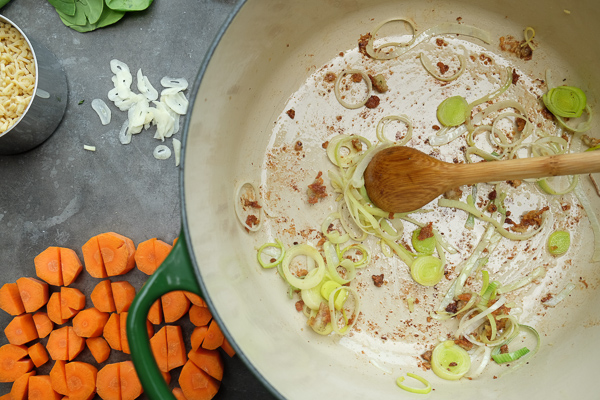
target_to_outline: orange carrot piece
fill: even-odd
[[[132,361],[125,361],[120,363],[120,371],[121,393],[121,400],[133,400],[140,396],[143,391],[142,386],[140,382]]]
[[[161,297],[161,301],[163,313],[164,321],[166,323],[170,323],[174,322],[178,320],[184,315],[188,312],[190,305],[190,301],[185,295],[183,291],[173,291],[162,296]]]
[[[47,305],[47,314],[50,320],[56,324],[61,325],[67,322],[67,320],[62,318],[61,301],[61,296],[60,292],[55,292],[51,295]]]
[[[34,375],[29,378],[28,396],[28,400],[59,400],[63,397],[52,388],[52,384],[50,376],[46,375]]]
[[[85,339],[77,335],[72,326],[67,327],[68,335],[68,360],[70,361],[74,359],[84,350],[85,346]]]
[[[101,335],[110,315],[109,313],[102,312],[93,307],[80,311],[73,319],[73,329],[78,336],[85,338],[97,337]]]
[[[202,297],[194,293],[185,291],[184,293],[188,299],[189,299],[192,304],[202,307],[207,307],[206,303]]]
[[[66,362],[62,360],[56,360],[51,370],[49,375],[51,379],[53,389],[60,394],[67,395],[68,393],[65,368]]]
[[[0,395],[0,400],[12,400],[12,397],[10,393],[6,393],[8,394],[5,394],[1,396]]]
[[[163,319],[161,304],[160,300],[156,300],[151,307],[148,313],[147,319],[154,325],[158,325],[162,323]]]
[[[171,380],[171,374],[169,372],[165,372],[161,371],[161,375],[162,375],[164,379],[167,384],[170,384]]]
[[[112,349],[120,351],[122,350],[121,339],[120,319],[119,314],[114,313],[110,315],[108,320],[103,330],[103,335],[109,345]]]
[[[62,276],[63,284],[64,286],[68,286],[75,281],[75,280],[83,270],[83,266],[77,254],[74,250],[67,248],[60,247],[60,260]]]
[[[86,345],[90,351],[97,363],[102,363],[106,361],[110,355],[111,349],[106,340],[102,337],[94,337],[86,339]]]
[[[96,390],[96,386],[97,368],[90,364],[84,362],[75,361],[65,364],[66,380],[69,400],[90,400],[94,397]]]
[[[54,324],[45,312],[38,311],[33,315],[33,319],[36,329],[39,338],[43,338],[47,337],[54,328]]]
[[[106,364],[102,369],[98,371],[96,382],[96,390],[98,395],[104,400],[121,400],[121,392],[120,369],[120,363]]]
[[[221,381],[223,377],[224,363],[218,350],[210,350],[200,348],[190,351],[188,354],[189,359],[199,368],[217,380]]]
[[[192,361],[188,361],[182,369],[178,381],[186,399],[191,400],[208,400],[213,398],[219,390],[220,385],[220,381],[213,378],[195,365]]]
[[[44,346],[41,342],[39,342],[28,348],[28,354],[35,366],[37,368],[49,361],[49,356]]]
[[[112,282],[111,285],[116,311],[118,313],[126,312],[129,308],[134,299],[136,294],[135,289],[129,282],[125,281],[120,281],[116,282]]]
[[[17,283],[21,298],[26,312],[31,313],[35,312],[47,303],[49,298],[48,284],[35,278],[27,277],[22,277],[17,280]]]
[[[0,382],[13,382],[22,375],[32,370],[34,366],[32,361],[25,357],[28,355],[26,346],[20,346],[9,344],[0,347]]]
[[[97,236],[101,254],[107,276],[115,276],[124,274],[130,270],[135,266],[135,262],[134,258],[135,254],[135,247],[131,240],[113,232],[107,232]],[[131,246],[133,246],[133,253],[131,250]]]
[[[13,318],[13,320],[8,324],[4,330],[5,335],[9,342],[10,343],[16,345],[22,345],[32,341],[38,338],[37,330],[31,314],[23,314]]]
[[[14,381],[11,390],[9,394],[11,400],[26,400],[28,395],[29,379],[30,377],[36,374],[35,369],[29,372],[22,375]]]
[[[90,296],[95,308],[103,312],[114,312],[116,311],[111,285],[111,281],[107,279],[100,282],[96,285],[92,292]]]
[[[61,314],[62,318],[67,320],[73,317],[81,310],[85,307],[86,300],[85,296],[79,289],[66,287],[62,287],[60,292],[61,306]]]
[[[127,354],[130,354],[130,349],[126,332],[126,324],[128,312],[123,312],[125,313],[117,314],[120,318],[120,329],[121,351]],[[154,333],[154,329],[151,323],[146,320],[148,335],[149,338],[153,337]]]
[[[167,353],[167,362],[169,371],[185,364],[187,359],[181,326],[177,325],[166,325],[166,339],[168,348]]]
[[[202,347],[206,349],[212,350],[216,349],[222,345],[224,340],[224,336],[222,332],[217,324],[216,320],[213,319],[210,323],[203,342],[202,343]]]
[[[187,400],[181,388],[177,387],[175,388],[173,388],[172,392],[174,396],[177,400]]]
[[[34,263],[37,277],[51,285],[59,286],[63,286],[63,281],[61,269],[60,248],[58,247],[48,247],[34,258]]]
[[[9,314],[14,316],[22,314],[25,312],[25,309],[22,302],[20,293],[18,287],[16,283],[5,283],[0,289],[0,308]]]
[[[193,331],[190,338],[192,350],[195,350],[201,346],[204,339],[208,330],[208,326],[199,326],[201,327],[196,327]]]
[[[212,314],[208,308],[195,305],[192,305],[189,311],[189,316],[190,322],[196,326],[203,326],[208,325],[212,318]]]
[[[154,251],[156,259],[156,268],[160,267],[160,266],[164,261],[170,252],[173,246],[161,240],[157,239],[154,243]]]
[[[177,236],[173,241],[173,244],[171,245],[175,246],[176,242],[177,244],[178,238]]]
[[[168,365],[168,352],[166,326],[155,333],[151,339],[150,338],[150,343],[154,358],[158,366],[160,371],[165,372],[169,372]]]
[[[98,236],[94,236],[87,241],[82,247],[82,251],[84,260],[85,268],[90,275],[95,278],[106,278],[107,275],[102,256],[100,249],[99,243]]]
[[[156,255],[154,249],[154,243],[156,240],[156,238],[152,238],[138,244],[138,246],[135,255],[135,262],[138,269],[145,274],[150,275],[157,269]]]
[[[236,354],[235,350],[227,339],[228,338],[224,337],[222,346],[221,347],[226,354],[230,357],[232,357]]]
[[[69,356],[69,350],[68,346],[69,336],[68,327],[64,327],[55,330],[50,333],[46,347],[50,356],[54,360],[68,360]]]

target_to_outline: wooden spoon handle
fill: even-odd
[[[458,184],[463,185],[484,182],[489,182],[518,179],[537,178],[566,175],[574,175],[588,173],[600,172],[600,151],[588,151],[590,152],[563,154],[565,155],[557,155],[500,161],[488,162],[483,162],[471,164],[455,164],[456,168],[457,177],[460,176]]]

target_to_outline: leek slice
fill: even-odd
[[[275,239],[276,243],[266,243],[261,246],[258,250],[257,254],[257,258],[259,263],[263,268],[268,269],[275,267],[281,263],[283,259],[285,254],[285,250],[283,244],[279,239]],[[262,256],[266,249],[271,248],[279,249],[279,253],[274,261],[268,262],[270,263],[265,263]]]
[[[563,231],[555,231],[549,236],[548,241],[548,249],[551,255],[561,255],[567,252],[567,251],[570,246],[570,236],[569,232]]]
[[[543,304],[547,307],[554,307],[568,296],[571,292],[576,286],[574,283],[569,283],[558,294],[550,299],[550,300]]]
[[[461,347],[456,344],[451,340],[447,340],[440,343],[433,349],[431,360],[431,366],[434,373],[442,379],[451,380],[457,380],[464,376],[469,371],[471,364],[471,360],[469,354]]]
[[[424,286],[433,286],[440,282],[444,275],[444,265],[439,258],[432,256],[418,256],[413,262],[410,268],[411,275],[416,282]]]
[[[505,363],[511,362],[517,360],[530,352],[530,350],[526,347],[524,347],[520,349],[519,350],[508,353],[500,354],[492,354],[491,358],[492,357],[496,363],[500,364]]]
[[[376,129],[376,135],[378,140],[382,143],[390,141],[384,137],[384,130],[388,123],[392,121],[400,121],[405,123],[407,127],[407,132],[402,139],[394,144],[402,146],[412,139],[413,126],[412,122],[408,116],[404,115],[391,115],[382,118],[378,123]],[[396,142],[394,139],[390,142]]]
[[[449,127],[454,127],[463,124],[467,117],[467,112],[470,110],[469,105],[464,97],[460,96],[452,96],[441,102],[437,109],[437,118],[442,125]]]
[[[326,270],[324,261],[322,257],[316,249],[306,244],[299,244],[290,248],[285,254],[281,264],[281,269],[286,280],[290,285],[299,289],[309,289],[318,285],[325,275]],[[313,259],[316,262],[317,266],[313,269],[303,278],[296,277],[290,270],[290,264],[294,258],[303,255]]]
[[[358,294],[355,289],[348,286],[340,286],[332,291],[329,296],[328,302],[331,322],[332,327],[334,332],[340,335],[344,335],[347,334],[357,321],[360,311],[360,302]],[[345,302],[348,293],[352,294],[354,302],[354,309],[351,318],[347,318],[343,309],[341,310],[344,317],[344,325],[340,329],[338,321],[339,319],[336,312],[337,308],[335,306],[335,299],[340,291],[345,291],[344,300]]]
[[[421,52],[419,56],[422,64],[429,74],[433,76],[437,80],[448,82],[456,79],[462,75],[465,69],[466,64],[464,56],[460,54],[457,55],[459,60],[460,66],[457,72],[452,75],[448,77],[442,76],[436,72],[435,67],[433,67],[432,63],[429,59],[425,54]]]
[[[345,70],[339,73],[336,79],[334,86],[334,92],[337,99],[340,104],[346,108],[351,109],[356,109],[362,107],[366,103],[369,98],[372,91],[372,83],[368,75],[364,71],[353,69],[348,69],[350,70]],[[354,104],[346,102],[342,97],[340,86],[341,79],[348,74],[360,74],[366,84],[367,88],[367,93],[364,99]]]
[[[569,118],[577,118],[581,116],[587,104],[587,99],[585,94],[580,88],[569,86],[559,86],[549,90],[542,98],[544,103],[550,112],[558,117]]]
[[[422,254],[429,255],[433,254],[436,247],[436,239],[434,235],[430,237],[419,241],[419,237],[422,227],[413,231],[412,238],[412,243],[413,247],[417,252]]]
[[[301,298],[305,306],[312,310],[318,311],[321,303],[327,299],[323,297],[321,293],[321,289],[324,284],[330,282],[327,278],[324,278],[318,285],[312,288],[308,289],[302,289],[300,293]]]
[[[417,380],[426,386],[423,388],[416,388],[408,386],[403,384],[405,377],[403,376],[397,378],[396,383],[398,387],[409,392],[419,394],[425,394],[430,393],[432,389],[430,383],[424,378],[412,373],[407,373],[407,376]]]

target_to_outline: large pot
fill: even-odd
[[[536,38],[545,48],[543,57],[530,62],[514,61],[525,71],[539,77],[545,68],[550,67],[576,77],[586,91],[593,109],[600,92],[600,80],[596,66],[600,64],[600,54],[597,43],[599,8],[594,0],[566,4],[557,0],[523,2],[514,0],[487,2],[473,0],[439,1],[354,0],[344,1],[307,0],[298,2],[250,0],[237,6],[211,49],[193,88],[195,99],[190,117],[187,121],[182,174],[183,231],[171,256],[140,292],[131,310],[128,325],[133,359],[147,393],[153,398],[168,398],[170,394],[152,361],[143,322],[147,311],[155,298],[165,292],[179,289],[201,291],[226,335],[247,365],[275,395],[281,398],[393,398],[412,397],[396,386],[395,379],[407,372],[420,372],[412,356],[391,371],[376,367],[369,356],[342,346],[336,336],[321,337],[310,330],[295,313],[292,300],[285,296],[285,287],[275,275],[265,273],[256,262],[256,248],[270,236],[249,234],[235,218],[234,199],[236,185],[243,181],[261,183],[261,172],[274,121],[284,110],[285,103],[310,74],[341,51],[355,47],[359,36],[370,31],[377,22],[392,17],[411,17],[425,28],[444,22],[463,21],[488,30],[495,41],[488,47],[496,52],[498,37],[509,34],[520,38],[525,26],[535,27]],[[526,366],[499,379],[484,377],[478,380],[444,381],[428,373],[437,397],[469,399],[518,398],[596,398],[595,361],[600,357],[600,347],[595,344],[600,335],[600,309],[592,305],[599,302],[596,286],[598,281],[597,265],[590,262],[591,237],[588,250],[573,259],[573,263],[589,265],[585,278],[591,287],[585,291],[579,287],[568,300],[568,306],[556,307],[544,318],[541,350]]]

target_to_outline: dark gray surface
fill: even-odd
[[[66,73],[69,87],[69,97],[65,117],[56,132],[42,145],[26,153],[14,156],[0,156],[0,283],[13,282],[20,276],[35,276],[33,258],[50,245],[73,248],[82,259],[81,246],[92,236],[108,231],[115,231],[131,238],[137,244],[154,236],[171,243],[180,231],[179,171],[173,158],[163,161],[155,160],[151,152],[160,142],[153,138],[154,129],[135,135],[131,144],[124,146],[119,143],[118,132],[127,115],[107,100],[107,93],[112,87],[109,61],[115,58],[128,64],[133,74],[140,68],[158,90],[162,76],[183,77],[192,83],[208,48],[234,4],[234,0],[157,0],[145,11],[127,14],[120,22],[112,26],[83,34],[65,27],[50,4],[41,0],[12,0],[0,13],[19,25],[27,35],[44,45],[58,57]],[[216,399],[267,399],[272,397],[236,356],[232,360],[225,357],[226,367],[224,380]],[[112,110],[112,123],[103,127],[91,106],[93,98],[103,98]],[[98,280],[83,273],[73,286],[89,294]],[[139,289],[146,275],[135,270],[124,276]],[[113,351],[109,362],[127,359],[122,353]],[[12,318],[0,310],[0,322],[4,327]],[[0,394],[7,393],[12,385],[4,383],[0,385]],[[83,144],[96,146],[96,152],[84,151]],[[48,373],[51,361],[39,369],[40,373]],[[87,348],[81,356],[83,361],[91,359]],[[179,369],[173,375],[172,386],[176,384]],[[7,343],[5,336],[0,334],[0,345]],[[188,322],[185,327],[188,334],[191,327]],[[181,139],[181,131],[175,137]],[[87,307],[92,306],[89,297]]]

